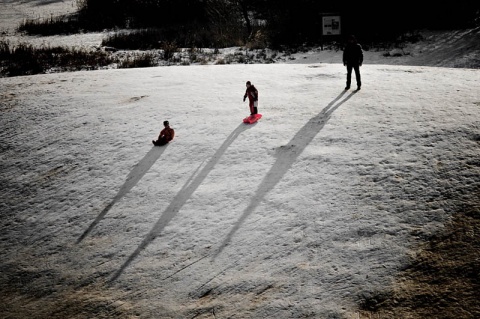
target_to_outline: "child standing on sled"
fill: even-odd
[[[161,146],[165,145],[171,141],[172,140],[173,140],[175,133],[173,129],[171,127],[170,129],[169,123],[168,121],[164,121],[163,124],[164,124],[164,128],[160,133],[158,138],[157,141],[153,140],[152,143],[156,146]]]
[[[257,114],[258,112],[258,90],[254,87],[256,86],[252,85],[250,81],[246,81],[246,91],[242,101],[246,102],[245,101],[248,96],[249,102],[249,106],[251,115]]]

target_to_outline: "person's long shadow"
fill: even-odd
[[[344,90],[340,95],[331,102],[318,114],[309,120],[296,134],[289,142],[286,146],[277,153],[277,159],[265,177],[262,181],[247,207],[216,252],[211,259],[215,259],[229,243],[234,235],[243,223],[256,208],[269,191],[271,191],[283,177],[294,163],[298,157],[324,127],[330,118],[333,112],[352,97],[358,91],[354,91],[342,100],[338,101],[347,93]]]
[[[97,217],[78,239],[76,244],[79,244],[96,226],[105,216],[115,204],[133,188],[142,178],[153,165],[161,156],[165,150],[168,145],[163,146],[165,147],[153,147],[145,156],[132,170],[127,177],[125,182],[118,192],[112,200],[101,212]]]
[[[199,167],[193,174],[173,199],[167,208],[163,212],[159,219],[134,252],[129,257],[126,261],[110,280],[111,283],[118,278],[132,262],[162,231],[166,226],[174,217],[203,182],[208,175],[219,161],[229,147],[237,138],[242,132],[255,125],[250,125],[240,124],[227,138],[221,146],[200,171],[199,170],[203,163]]]

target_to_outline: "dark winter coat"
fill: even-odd
[[[355,43],[348,43],[345,48],[343,54],[343,61],[344,65],[359,66],[361,66],[363,62],[363,52],[362,48],[360,44],[353,42]]]

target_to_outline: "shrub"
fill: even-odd
[[[238,46],[240,41],[233,37],[229,39],[226,37],[222,38],[213,31],[198,25],[192,25],[188,26],[169,27],[157,28],[150,28],[131,31],[121,31],[110,35],[102,41],[102,45],[114,47],[118,49],[131,50],[140,50],[163,49],[164,43],[171,43],[175,42],[178,47],[206,47],[219,47]]]
[[[129,50],[140,50],[161,49],[161,43],[165,38],[162,34],[160,30],[156,29],[142,29],[144,30],[128,31],[123,31],[115,33],[109,36],[102,41],[102,46],[108,46],[113,47],[118,49]]]
[[[2,75],[11,76],[27,75],[32,74],[43,73],[45,69],[40,62],[35,56],[35,51],[32,46],[24,44],[20,44],[16,47],[10,47],[9,43],[4,42],[2,46],[2,66],[1,71]]]
[[[177,44],[174,42],[165,42],[161,45],[163,52],[163,59],[169,61],[167,60],[171,60],[174,56],[175,54],[179,50]]]
[[[121,68],[135,68],[150,67],[155,66],[154,59],[155,61],[154,55],[150,53],[144,53],[137,56],[127,58],[119,63],[118,67]]]
[[[29,75],[45,73],[52,69],[65,71],[88,70],[95,69],[112,64],[114,60],[104,52],[99,51],[93,52],[77,49],[69,49],[61,47],[48,47],[36,48],[27,44],[20,44],[13,46],[6,42],[0,42],[0,75],[5,76],[12,76]]]
[[[8,58],[10,54],[10,50],[9,43],[6,41],[0,41],[0,61]]]
[[[61,34],[69,34],[78,33],[80,30],[80,26],[78,22],[74,17],[70,16],[66,16],[54,17],[53,16],[47,19],[28,19],[23,22],[18,28],[19,31],[24,32],[31,34],[47,36]]]

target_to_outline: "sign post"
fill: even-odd
[[[341,33],[341,20],[340,16],[336,15],[333,15],[329,16],[323,16],[322,19],[322,34],[325,35],[340,35]]]
[[[336,35],[341,35],[341,16],[337,14],[331,14],[323,13],[322,16],[322,27],[321,46],[321,50],[323,50],[323,36]]]

